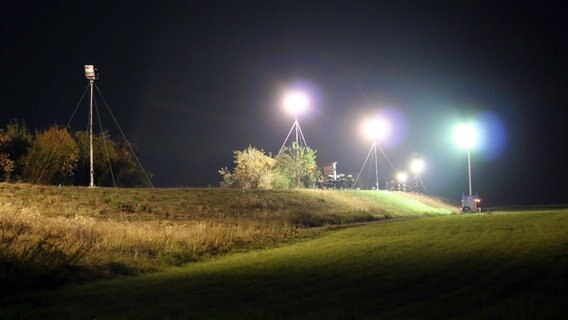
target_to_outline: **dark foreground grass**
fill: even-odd
[[[327,319],[562,319],[568,318],[568,209],[535,212],[496,213],[489,215],[472,215],[428,217],[403,221],[388,221],[330,231],[316,239],[302,241],[278,248],[235,254],[152,275],[107,281],[92,285],[68,287],[57,291],[36,293],[6,298],[0,303],[2,318],[73,319],[270,319],[274,318]]]

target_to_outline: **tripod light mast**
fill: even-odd
[[[94,174],[93,151],[93,103],[94,99],[93,94],[94,81],[98,79],[98,70],[92,65],[85,65],[85,77],[89,80],[90,92],[89,122],[89,142],[90,150],[89,148],[90,161],[89,159],[90,165],[90,180],[89,187],[91,188],[95,187],[94,182]]]

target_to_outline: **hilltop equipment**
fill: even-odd
[[[337,173],[337,161],[323,167],[323,176],[326,177],[325,180],[322,179],[319,184],[321,188],[330,189],[338,189],[342,190],[347,189],[353,189],[355,185],[355,181],[351,174],[346,175],[342,173]]]
[[[480,207],[481,200],[479,196],[480,195],[474,194],[476,195],[467,195],[464,193],[462,193],[462,197],[461,204],[462,204],[461,213],[481,212],[481,205]]]

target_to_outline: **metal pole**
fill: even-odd
[[[471,166],[470,155],[470,151],[468,148],[467,152],[468,162],[468,172],[469,190],[469,195],[472,196],[472,189],[471,172]]]
[[[297,118],[297,112],[295,112],[295,120],[294,124],[295,128],[295,143],[296,141],[294,156],[295,167],[296,181],[296,188],[298,188],[300,184],[299,165],[299,131],[299,124]]]
[[[414,173],[414,181],[413,192],[418,193],[419,188],[418,179],[418,174],[416,173]]]
[[[299,137],[298,129],[299,125],[297,118],[297,113],[295,113],[295,123],[294,121],[295,129],[295,140],[297,145],[298,145]]]
[[[332,163],[333,167],[333,180],[336,181],[337,181],[337,173],[336,166],[337,162],[334,162]]]
[[[90,182],[89,187],[94,187],[94,175],[93,154],[93,87],[94,81],[90,79],[90,99],[89,120],[89,132],[90,154]]]
[[[376,184],[376,188],[378,192],[379,190],[379,182],[378,169],[378,165],[377,148],[377,142],[375,141],[373,145],[374,151],[375,162]]]

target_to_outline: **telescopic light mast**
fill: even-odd
[[[94,65],[85,65],[85,77],[89,80],[90,92],[89,118],[89,125],[88,123],[89,131],[89,151],[90,159],[89,157],[90,167],[90,180],[89,187],[91,188],[95,187],[94,182],[94,175],[93,152],[93,103],[94,99],[93,94],[94,81],[98,79],[98,69],[95,68]]]

